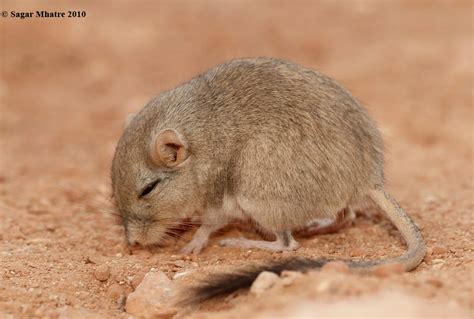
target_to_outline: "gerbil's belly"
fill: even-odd
[[[228,219],[240,219],[242,220],[249,219],[253,221],[259,226],[266,230],[270,231],[297,230],[306,228],[311,226],[313,229],[318,228],[326,228],[341,220],[338,211],[343,210],[343,207],[330,214],[319,213],[314,207],[301,208],[292,203],[274,200],[270,201],[250,200],[241,196],[225,196],[223,201],[222,212]]]

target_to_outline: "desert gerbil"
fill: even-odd
[[[251,240],[241,238],[222,240],[222,245],[273,250],[297,249],[298,245],[291,234],[293,230],[303,228],[318,219],[334,218],[355,202],[367,196],[380,206],[401,233],[408,246],[407,252],[399,257],[387,260],[350,263],[355,268],[395,262],[401,263],[407,271],[415,268],[425,256],[425,245],[420,231],[398,204],[383,188],[383,143],[379,132],[363,107],[344,89],[333,80],[322,74],[289,62],[268,58],[237,59],[216,66],[172,90],[163,93],[154,99],[129,122],[117,146],[112,168],[113,193],[124,224],[128,241],[145,245],[159,244],[169,230],[186,218],[200,218],[201,225],[190,242],[181,251],[185,253],[199,253],[206,245],[211,234],[234,219],[250,219],[259,227],[275,236],[275,241]],[[229,292],[228,280],[239,280],[248,284],[261,269],[255,269],[239,276],[222,277],[198,291],[202,299]],[[321,261],[300,260],[282,262],[263,268],[277,271],[321,266]]]

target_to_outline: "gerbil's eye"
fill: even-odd
[[[139,198],[141,198],[149,194],[156,186],[160,181],[161,183],[161,178],[158,178],[158,179],[152,182],[145,187],[142,191],[139,196]]]

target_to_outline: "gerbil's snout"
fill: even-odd
[[[129,236],[127,231],[125,227],[126,238],[127,242],[130,246],[135,246],[139,244],[134,238],[132,238]]]
[[[125,236],[128,244],[131,246],[136,246],[138,244],[136,240],[133,236],[130,235],[130,232],[128,227],[126,223],[124,223]]]
[[[151,223],[147,220],[141,221],[129,221],[124,223],[125,233],[127,241],[130,246],[134,246],[139,245],[144,247],[158,245],[163,239],[166,230],[157,223]]]

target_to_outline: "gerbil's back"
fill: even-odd
[[[173,111],[192,143],[200,149],[213,152],[214,157],[226,158],[233,163],[232,191],[254,199],[268,201],[274,199],[295,205],[295,198],[300,204],[302,210],[311,207],[330,213],[382,183],[383,175],[382,139],[375,125],[366,112],[348,92],[328,77],[292,63],[268,58],[234,60],[215,67],[182,86],[182,93],[190,103]]]

